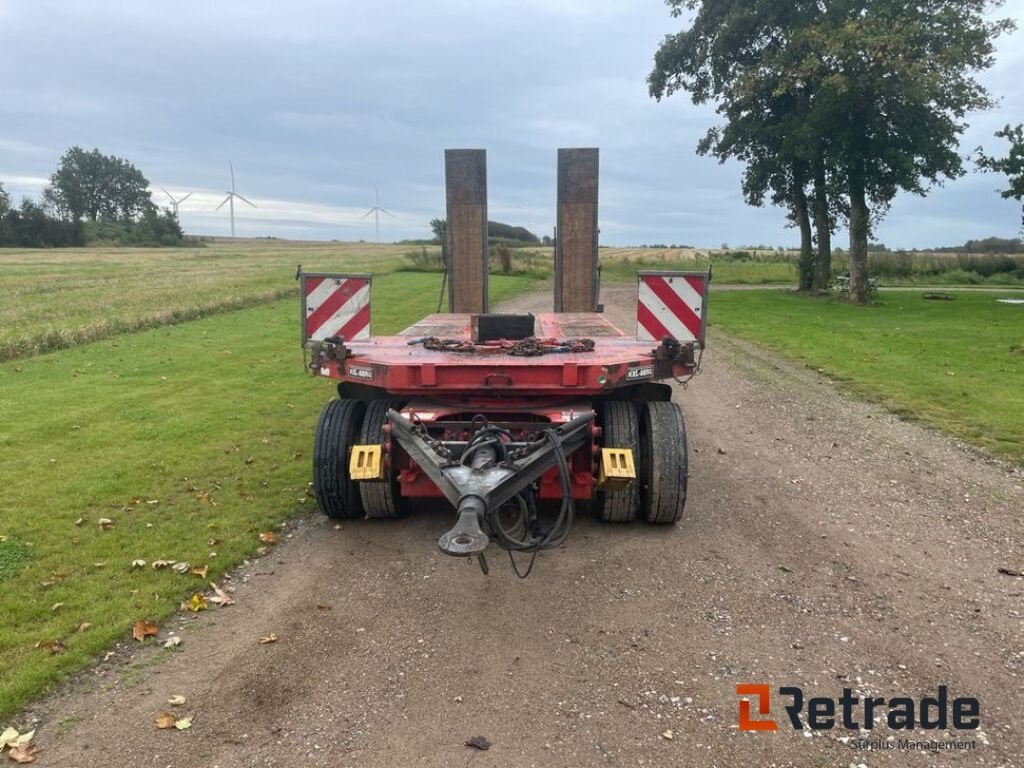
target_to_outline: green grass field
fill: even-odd
[[[307,271],[365,271],[380,275],[392,272],[402,262],[408,247],[391,245],[287,242],[268,240],[252,240],[239,242],[215,241],[204,247],[159,249],[155,248],[0,249],[0,360],[55,350],[124,333],[260,304],[295,294],[293,277],[300,262]]]
[[[844,382],[850,389],[906,417],[919,419],[1011,460],[1024,463],[1024,307],[997,303],[993,293],[953,292],[957,299],[951,302],[922,300],[920,291],[895,291],[883,293],[877,306],[859,307],[840,302],[803,297],[779,290],[716,292],[709,306],[713,325],[771,348]]]
[[[90,662],[141,617],[159,621],[175,609],[184,596],[207,585],[203,578],[144,567],[132,571],[131,560],[176,560],[207,567],[213,580],[261,546],[258,535],[289,516],[314,508],[307,494],[312,433],[320,408],[334,393],[329,383],[304,372],[297,325],[297,299],[289,299],[167,327],[124,335],[55,353],[0,364],[0,590],[0,716],[11,713],[66,674]],[[435,310],[438,285],[436,274],[389,274],[374,280],[373,323],[375,333],[395,332]],[[528,278],[495,276],[490,284],[496,302],[528,287]],[[56,656],[35,645],[59,640],[67,651]],[[100,517],[115,521],[111,530],[100,530]],[[85,632],[75,632],[83,622],[93,626]]]

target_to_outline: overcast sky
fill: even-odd
[[[236,209],[238,235],[372,241],[374,217],[360,218],[374,203],[374,189],[396,218],[381,218],[382,240],[428,236],[428,219],[444,215],[443,148],[487,148],[490,218],[549,234],[554,221],[556,148],[595,145],[601,148],[601,226],[603,243],[792,244],[798,240],[778,209],[748,209],[741,199],[738,166],[695,156],[694,144],[715,118],[711,109],[694,107],[683,94],[657,104],[647,96],[645,81],[658,42],[680,26],[660,0],[291,0],[179,0],[164,4],[142,0],[0,0],[0,180],[15,197],[39,192],[64,149],[75,144],[130,158],[151,180],[159,203],[166,202],[158,187],[193,195],[181,208],[182,223],[191,234],[228,234],[227,208],[213,212],[229,184],[228,161],[234,161],[239,191],[259,207]],[[971,174],[921,199],[901,196],[877,236],[885,244],[904,247],[955,244],[972,237],[1017,235],[1021,206],[998,198],[999,177]],[[1024,122],[1024,32],[1001,40],[997,66],[982,78],[1002,100],[1000,109],[975,117],[962,145],[965,153],[980,143],[1002,150],[990,135],[1005,122]],[[1003,12],[1024,25],[1024,0],[1010,0]]]

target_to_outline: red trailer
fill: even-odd
[[[487,313],[487,232],[485,162],[482,150],[450,150],[445,154],[448,195],[448,240],[446,246],[451,313],[431,315],[394,337],[370,335],[372,278],[366,275],[300,273],[304,344],[310,349],[312,374],[337,379],[339,398],[326,404],[317,426],[313,463],[314,489],[319,508],[331,518],[392,518],[411,510],[417,500],[446,498],[459,514],[455,526],[438,541],[443,553],[478,557],[486,570],[485,549],[492,543],[505,550],[533,553],[562,543],[571,528],[577,501],[589,502],[601,521],[675,523],[682,515],[686,498],[688,459],[684,417],[664,380],[684,380],[696,374],[705,335],[709,273],[647,271],[638,274],[637,334],[629,336],[606,319],[598,302],[597,216],[597,150],[559,150],[559,227],[555,239],[555,312],[532,316]],[[544,501],[556,502],[557,515],[542,515]]]

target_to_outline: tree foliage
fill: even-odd
[[[86,152],[78,147],[72,147],[61,158],[40,203],[25,198],[18,209],[11,207],[9,198],[0,183],[0,246],[29,247],[60,247],[90,244],[150,246],[155,245],[180,245],[185,237],[176,217],[169,211],[159,209],[151,200],[148,181],[138,169],[128,161],[112,156],[104,156],[97,150]]]
[[[770,190],[773,202],[784,204],[805,232],[806,196],[800,185],[812,184],[819,247],[839,216],[848,212],[851,242],[851,293],[857,300],[867,301],[866,254],[870,231],[900,190],[923,195],[931,185],[964,173],[957,147],[967,112],[991,106],[991,97],[974,75],[993,64],[994,38],[1014,26],[1007,20],[992,20],[990,14],[1003,0],[922,0],[912,4],[897,0],[788,0],[666,0],[674,17],[693,10],[691,26],[661,42],[648,83],[651,95],[659,99],[684,89],[696,103],[714,102],[724,123],[711,131],[699,146],[704,152],[745,161],[744,194],[749,203],[760,204]]]
[[[978,150],[978,164],[983,170],[1005,174],[1008,180],[1008,187],[1000,192],[1003,198],[1024,201],[1024,125],[1011,126],[1007,125],[994,135],[998,138],[1003,138],[1011,143],[1007,156],[997,158],[986,155],[980,147]],[[1022,226],[1024,226],[1024,209],[1022,209]]]
[[[515,226],[493,221],[488,221],[488,234],[489,238],[494,238],[512,240],[530,244],[539,244],[540,240],[536,235],[524,227],[520,226]]]
[[[57,168],[50,178],[50,185],[44,192],[44,201],[61,218],[71,220],[86,219],[90,221],[138,220],[155,207],[151,199],[148,180],[131,162],[112,155],[104,155],[97,149],[87,151],[74,145],[61,158]]]
[[[43,207],[30,199],[25,198],[19,207],[12,207],[0,199],[0,246],[33,248],[38,247],[53,247],[78,246],[86,244],[82,222],[63,221],[49,216]]]
[[[440,243],[444,243],[447,235],[447,219],[435,218],[430,221],[430,227],[433,233],[435,242]]]
[[[505,224],[500,222],[488,221],[488,239],[515,241],[527,244],[539,244],[541,239],[524,227]],[[444,243],[447,235],[447,219],[436,218],[431,220],[429,224],[434,236],[435,242]]]

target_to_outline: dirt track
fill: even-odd
[[[520,582],[496,555],[489,575],[437,553],[435,541],[452,516],[436,508],[397,522],[347,522],[340,531],[317,516],[288,527],[292,538],[234,576],[236,606],[181,621],[184,643],[173,653],[148,648],[101,664],[70,689],[39,705],[39,765],[114,767],[370,766],[885,765],[1024,765],[1024,579],[999,574],[997,567],[1024,570],[1024,478],[925,429],[839,395],[826,379],[714,333],[703,374],[676,396],[688,413],[693,467],[686,519],[676,529],[599,525],[584,516],[563,551],[544,553],[530,579]],[[854,751],[844,731],[739,733],[736,683],[802,686],[808,696],[839,696],[844,686],[883,697],[929,695],[944,683],[953,695],[980,696],[983,728],[959,737],[977,741],[973,752]],[[152,720],[174,694],[184,695],[195,726],[183,732],[156,731]],[[631,328],[632,290],[614,289],[602,296],[613,320]],[[546,295],[515,301],[518,309],[544,310]],[[479,734],[494,744],[480,753],[462,743]],[[917,732],[911,738],[947,738],[942,732]],[[258,645],[272,631],[279,642]],[[874,739],[894,734],[878,726]]]

